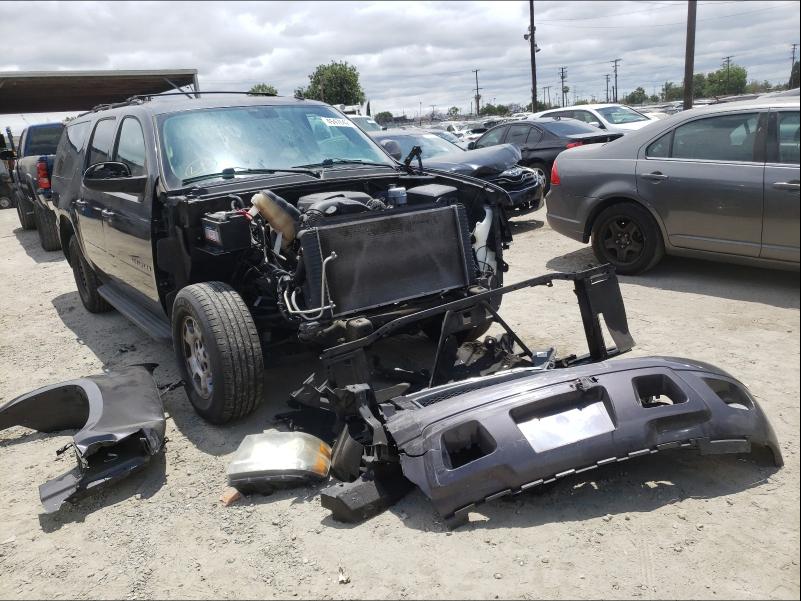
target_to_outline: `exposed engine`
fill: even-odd
[[[428,184],[407,188],[390,185],[374,196],[360,191],[329,191],[303,195],[290,202],[266,188],[252,195],[248,202],[238,196],[231,196],[231,210],[207,213],[201,217],[205,252],[213,254],[240,253],[245,260],[238,262],[236,277],[252,295],[249,303],[257,320],[274,316],[311,330],[337,320],[348,320],[380,307],[400,308],[405,300],[439,296],[453,290],[481,290],[493,285],[499,269],[493,236],[494,213],[488,205],[470,213],[459,200],[458,188],[440,184]]]

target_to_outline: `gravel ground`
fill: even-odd
[[[486,504],[462,527],[449,533],[419,491],[376,518],[358,526],[335,523],[320,505],[316,487],[247,498],[228,508],[219,505],[228,460],[245,434],[263,431],[291,388],[313,367],[313,357],[294,357],[272,365],[267,373],[269,401],[254,416],[228,427],[211,427],[194,415],[181,389],[165,395],[168,441],[164,461],[114,487],[49,516],[41,515],[37,485],[72,468],[72,456],[55,457],[55,450],[71,439],[12,428],[0,433],[0,598],[349,598],[598,598],[799,598],[799,275],[671,258],[642,278],[621,278],[631,330],[638,343],[633,355],[672,354],[708,360],[739,376],[761,402],[780,438],[787,466],[777,471],[750,458],[660,454],[566,479],[540,491]],[[61,253],[41,251],[36,232],[20,230],[14,210],[0,211],[0,403],[34,387],[137,362],[157,362],[159,383],[178,380],[170,349],[152,341],[118,314],[89,315],[79,302],[71,272]],[[506,298],[503,313],[533,346],[555,345],[563,352],[582,349],[583,335],[574,296],[568,283],[527,291]],[[590,250],[549,230],[542,211],[516,220],[509,281],[552,270],[580,269],[594,262]],[[419,337],[403,337],[391,349],[401,364],[432,350]],[[340,568],[350,581],[338,583]]]

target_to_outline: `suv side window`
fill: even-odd
[[[799,136],[801,132],[800,115],[798,111],[784,111],[778,113],[778,163],[799,165],[800,145]]]
[[[129,116],[124,118],[121,125],[119,133],[113,160],[124,163],[129,167],[132,177],[141,176],[146,174],[145,167],[145,161],[146,149],[143,131],[141,125],[137,119]]]
[[[526,140],[529,134],[530,126],[526,125],[511,125],[505,143],[513,144],[518,146],[522,146],[526,144]]]
[[[482,148],[494,145],[499,144],[508,128],[504,126],[499,126],[485,133],[476,143],[476,148]]]
[[[84,122],[72,123],[68,124],[63,133],[57,151],[56,162],[54,166],[54,176],[69,177],[74,170],[79,166],[79,156],[84,144],[84,143],[90,124],[89,120]]]
[[[88,147],[86,165],[87,167],[97,163],[108,161],[111,153],[111,149],[116,123],[115,118],[107,118],[97,122]]]
[[[672,158],[729,161],[753,162],[755,141],[757,132],[758,113],[722,115],[695,120],[677,127],[674,133],[672,152]]]

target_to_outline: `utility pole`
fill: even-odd
[[[731,60],[734,56],[727,56],[723,58],[726,68],[726,85],[725,89],[727,95],[730,94],[730,89],[729,85],[730,77],[729,78],[730,72],[730,68]]]
[[[478,85],[478,75],[479,69],[472,70],[475,74],[476,87],[475,100],[475,107],[476,115],[478,115],[480,111],[480,97],[479,90],[481,89]]]
[[[566,105],[565,100],[566,96],[565,91],[565,81],[567,77],[567,67],[560,67],[561,93],[561,106],[563,107]]]
[[[422,102],[423,101],[419,100],[418,123],[420,125],[422,125]]]
[[[545,101],[546,95],[547,92],[547,103],[549,106],[551,105],[550,90],[552,86],[548,85],[549,86],[543,86],[543,98]]]
[[[606,73],[605,77],[606,83],[606,103],[609,103],[610,99],[609,95],[609,91],[610,75]]]
[[[431,105],[432,110],[431,117],[431,123],[433,123],[434,119],[435,109],[435,105]]]
[[[683,95],[683,110],[692,109],[694,93],[693,87],[694,81],[694,55],[695,43],[696,21],[696,0],[688,0],[687,26],[686,35],[685,62],[684,84]]]
[[[530,52],[531,71],[532,77],[532,112],[537,112],[537,90],[536,67],[536,54],[537,50],[535,39],[536,28],[534,24],[534,4],[533,0],[529,0],[530,16],[529,34]]]
[[[618,64],[622,59],[618,58],[611,61],[614,69],[614,94],[613,98],[615,103],[619,102],[618,101]]]
[[[791,66],[790,77],[788,85],[788,87],[791,87],[792,83],[792,76],[794,67],[796,60],[795,58],[798,45],[797,43],[793,43],[792,46],[792,53]]]

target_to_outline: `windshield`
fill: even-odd
[[[567,136],[576,134],[601,133],[599,129],[584,123],[575,119],[559,119],[554,121],[538,120],[537,124],[541,127],[558,136]]]
[[[431,132],[435,135],[451,143],[455,144],[460,140],[456,136],[447,131],[442,130],[442,131]]]
[[[649,119],[640,113],[624,106],[615,106],[611,107],[598,108],[597,112],[601,114],[608,122],[615,125],[643,121],[648,121]]]
[[[64,126],[63,124],[59,123],[31,127],[28,132],[27,140],[25,144],[24,152],[24,156],[39,155],[46,155],[55,154]]]
[[[401,146],[402,158],[406,157],[414,146],[420,146],[422,151],[422,159],[429,158],[448,153],[462,151],[462,149],[432,133],[424,133],[426,134],[414,135],[391,136],[381,137],[382,140],[394,139]]]
[[[351,116],[350,119],[356,123],[359,127],[365,131],[381,131],[381,126],[375,121],[372,118],[363,116]]]
[[[394,166],[390,158],[351,121],[327,106],[315,105],[292,105],[288,106],[250,106],[203,109],[164,115],[159,118],[159,128],[163,169],[169,188],[179,188],[183,180],[220,172],[224,169],[289,169],[302,166],[317,166],[328,160],[339,161],[346,160],[373,162]]]

